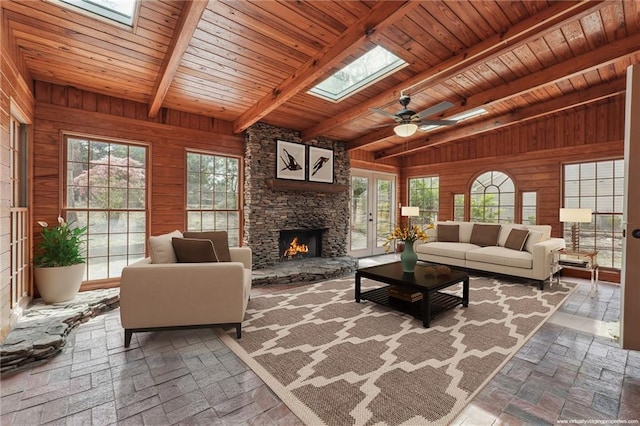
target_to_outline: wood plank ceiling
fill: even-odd
[[[399,156],[518,122],[623,93],[627,66],[640,62],[640,1],[422,1],[272,1],[221,0],[185,2],[168,0],[142,1],[133,29],[101,20],[61,5],[57,0],[2,1],[4,27],[32,78],[146,103],[152,117],[163,107],[210,116],[232,122],[237,133],[258,121],[301,131],[304,139],[322,135],[347,142],[349,149],[372,151],[379,158]],[[308,89],[377,45],[383,46],[410,64],[406,67],[336,104],[308,94]],[[370,111],[378,107],[394,114],[401,108],[397,101],[401,93],[411,95],[410,109],[420,111],[445,100],[455,105],[434,118],[444,118],[481,106],[489,112],[482,116],[405,139],[394,136],[392,119]]]

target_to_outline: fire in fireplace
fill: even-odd
[[[295,230],[280,230],[279,246],[280,260],[285,261],[313,257],[321,257],[322,229],[299,229]]]

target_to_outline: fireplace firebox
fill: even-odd
[[[279,241],[279,257],[280,261],[287,261],[315,257],[321,257],[322,253],[322,232],[325,230],[321,228],[319,229],[296,229],[280,230]]]

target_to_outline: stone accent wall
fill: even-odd
[[[322,257],[337,257],[346,256],[349,225],[349,190],[338,192],[322,192],[310,190],[283,190],[273,189],[267,185],[267,180],[276,178],[276,143],[277,139],[297,143],[302,143],[299,132],[280,128],[262,123],[256,123],[247,130],[245,147],[244,244],[252,248],[254,268],[259,269],[274,265],[280,261],[278,244],[279,230],[288,229],[328,228],[322,235]],[[350,162],[345,143],[319,137],[304,144],[334,150],[334,184],[350,185]]]

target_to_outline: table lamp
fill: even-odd
[[[401,216],[405,216],[410,217],[415,216],[419,216],[419,207],[403,206],[401,208]]]
[[[410,217],[415,217],[419,216],[419,207],[406,206],[402,206],[401,209],[401,216],[409,218],[407,220],[407,226],[409,227],[411,226],[411,222]]]
[[[592,210],[587,208],[561,208],[559,214],[561,223],[571,223],[571,235],[572,251],[579,251],[579,223],[590,223],[592,219]]]

